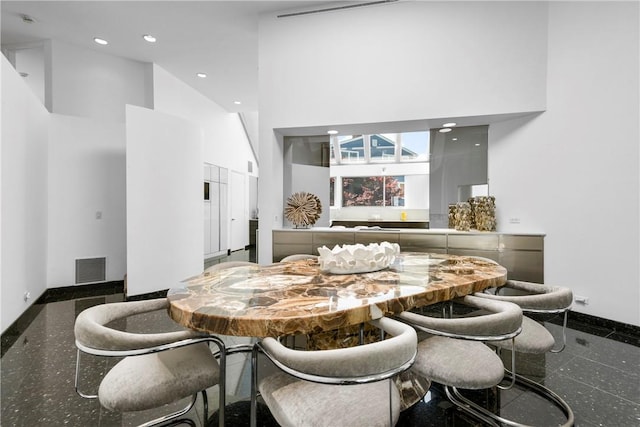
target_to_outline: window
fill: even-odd
[[[346,139],[340,141],[340,157],[341,163],[355,163],[364,162],[365,160],[364,140],[362,136]]]
[[[396,141],[383,135],[374,134],[370,136],[370,157],[371,161],[392,162],[396,162]]]
[[[332,165],[351,164],[394,163],[415,162],[429,162],[429,147],[430,133],[426,131],[386,134],[356,135],[338,136],[332,140],[330,160]],[[340,151],[340,155],[336,158],[336,152]]]
[[[404,176],[370,176],[366,177],[342,177],[342,206],[404,206]]]

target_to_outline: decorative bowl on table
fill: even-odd
[[[336,245],[332,250],[325,246],[318,248],[319,255],[318,260],[319,266],[322,271],[334,274],[351,274],[378,271],[388,267],[394,261],[396,256],[400,253],[400,246],[396,243],[384,242],[378,243],[373,243],[366,245],[361,244],[349,245]]]

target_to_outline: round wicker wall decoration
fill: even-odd
[[[301,227],[306,227],[314,224],[319,218],[322,212],[322,207],[320,199],[316,196],[310,193],[304,192],[298,192],[293,194],[287,199],[286,206],[284,210],[285,218],[289,221],[294,224],[296,228]]]

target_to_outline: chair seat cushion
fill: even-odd
[[[282,427],[321,426],[333,427],[340,426],[389,426],[389,393],[391,389],[391,399],[393,419],[393,425],[397,422],[400,412],[400,395],[394,383],[389,388],[389,380],[357,385],[331,385],[315,383],[300,380],[283,373],[276,373],[260,381],[259,388],[261,395],[274,417]]]
[[[98,393],[100,403],[109,410],[126,412],[144,410],[164,405],[192,395],[218,384],[219,378],[219,366],[217,361],[206,344],[200,343],[157,353],[126,357],[115,365],[105,376],[100,385]]]
[[[441,384],[467,389],[480,389],[492,387],[499,383],[504,375],[504,366],[498,355],[491,349],[481,342],[464,340],[438,336],[430,336],[418,344],[418,354],[411,370],[417,374]]]
[[[517,352],[536,354],[542,354],[547,352],[553,348],[555,344],[554,336],[542,325],[533,319],[523,316],[522,329],[520,334],[515,337],[515,348]],[[492,342],[496,346],[510,350],[512,346],[511,340]]]

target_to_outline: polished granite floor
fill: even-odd
[[[64,295],[53,295],[38,302],[11,328],[2,335],[1,382],[1,426],[114,426],[135,425],[169,410],[130,414],[115,414],[100,408],[99,403],[80,398],[74,391],[74,374],[76,359],[73,332],[74,319],[79,312],[92,305],[123,300],[122,285],[108,284],[89,291],[83,287]],[[565,399],[574,410],[577,426],[609,426],[613,427],[640,426],[640,335],[635,328],[619,328],[585,321],[583,315],[578,320],[571,318],[567,335],[567,347],[562,353],[518,359],[518,369],[529,377],[542,382]],[[509,391],[473,393],[472,397],[500,410],[501,415],[535,426],[549,426],[562,424],[562,415],[558,410],[532,393],[517,388]],[[434,384],[423,400],[402,413],[397,426],[480,426],[484,425],[464,415],[446,400],[440,387]],[[227,402],[226,425],[231,426],[248,426],[249,366],[247,354],[235,354],[228,359]],[[136,331],[168,330],[177,326],[161,312],[137,317],[127,323],[127,330]],[[83,359],[82,385],[89,390],[97,386],[98,380],[111,362]],[[180,425],[203,426],[217,426],[217,412],[204,419],[201,400]],[[226,260],[252,260],[255,255],[252,251],[239,251],[226,258],[212,260],[209,264]],[[266,409],[261,407],[259,424],[263,426],[277,426]],[[217,408],[217,387],[208,392],[211,412]],[[548,319],[545,323],[558,337],[561,329],[556,319]],[[234,337],[224,337],[228,344],[245,343],[249,341]]]

